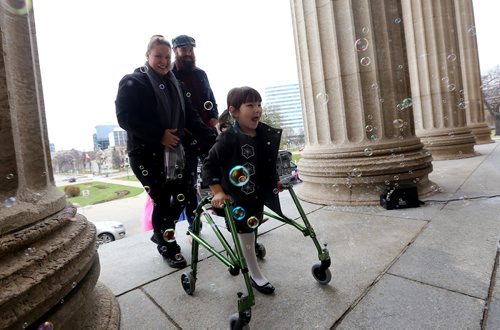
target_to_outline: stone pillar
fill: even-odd
[[[96,284],[99,274],[99,263],[95,242],[95,227],[82,216],[77,214],[74,207],[66,206],[65,196],[55,187],[52,172],[40,74],[33,12],[29,1],[16,2],[0,0],[0,37],[1,41],[0,72],[0,183],[0,329],[36,328],[45,322],[50,322],[53,328],[95,328],[100,325],[117,329],[119,321],[119,309],[115,298],[109,290]]]
[[[459,51],[458,30],[453,0],[421,0],[417,1],[407,0],[402,0],[403,14],[412,92],[416,132],[421,139],[427,149],[431,150],[434,159],[438,160],[470,157],[475,155],[474,149],[475,139],[467,125],[465,112],[463,108],[463,81],[461,69],[461,55]]]
[[[428,176],[432,169],[430,154],[415,135],[411,105],[412,101],[406,62],[405,44],[399,0],[368,1],[358,0],[319,1],[293,0],[292,11],[305,129],[306,143],[299,166],[303,183],[297,187],[297,193],[303,199],[313,203],[355,205],[378,204],[381,192],[386,185],[414,182],[418,183],[419,193],[425,195],[432,191]]]
[[[477,144],[485,144],[494,142],[491,137],[491,130],[485,121],[485,116],[482,99],[482,94],[480,89],[481,83],[481,77],[478,53],[472,0],[455,0],[455,16],[457,20],[457,32],[458,36],[462,75],[464,84],[464,98],[459,101],[459,109],[465,110],[466,114],[467,125],[471,130],[475,138]]]

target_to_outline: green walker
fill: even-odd
[[[254,295],[252,285],[250,280],[246,263],[238,237],[232,213],[232,207],[230,203],[225,200],[223,209],[234,244],[234,251],[221,232],[208,212],[204,212],[211,208],[211,203],[212,196],[207,196],[202,198],[195,211],[195,219],[192,226],[192,230],[188,230],[187,234],[192,237],[192,255],[191,270],[182,274],[181,279],[182,287],[188,295],[194,294],[197,275],[198,253],[200,244],[227,266],[230,274],[236,276],[242,271],[248,293],[245,297],[242,292],[237,292],[238,300],[238,312],[230,316],[230,329],[240,329],[247,328],[251,318],[251,308],[255,303]],[[289,224],[301,231],[304,236],[310,236],[318,252],[319,263],[313,265],[311,270],[313,276],[318,283],[325,285],[329,283],[332,277],[330,270],[331,260],[325,243],[323,249],[315,236],[316,235],[308,220],[294,191],[291,184],[287,183],[283,187],[288,190],[296,206],[303,221],[303,225],[287,217],[264,211],[264,214],[284,223]],[[201,215],[203,215],[222,245],[227,256],[219,252],[211,245],[206,241],[200,237],[201,223]],[[265,247],[261,244],[256,242],[256,254],[258,258],[262,259],[266,253]]]

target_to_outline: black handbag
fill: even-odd
[[[424,203],[418,199],[418,195],[417,186],[414,184],[403,184],[396,186],[388,186],[380,196],[380,205],[388,210],[408,208],[417,207]]]

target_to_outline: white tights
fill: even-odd
[[[242,249],[247,265],[250,275],[256,284],[260,286],[267,284],[269,282],[265,276],[262,273],[257,261],[255,250],[255,232],[250,233],[238,233],[238,234]]]

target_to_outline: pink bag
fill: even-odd
[[[149,231],[153,229],[152,224],[153,203],[153,200],[149,197],[151,196],[147,195],[146,203],[145,203],[143,215],[142,219],[143,231]]]

